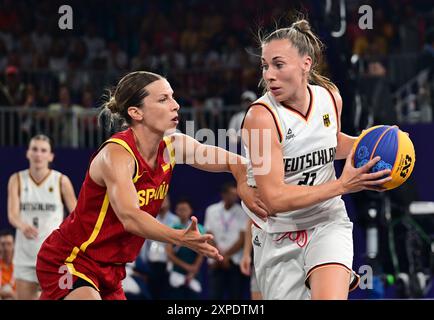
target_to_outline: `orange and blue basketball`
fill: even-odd
[[[374,157],[380,156],[381,160],[371,169],[371,172],[377,172],[386,169],[390,169],[392,180],[381,186],[389,190],[397,187],[404,183],[410,176],[413,170],[415,163],[415,152],[413,144],[408,135],[402,131],[396,126],[379,125],[365,130],[358,138],[354,144],[353,148],[354,152],[353,165],[357,168],[361,167]]]

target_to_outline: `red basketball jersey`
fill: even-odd
[[[67,242],[71,244],[71,251],[69,257],[65,257],[65,264],[71,264],[78,255],[83,255],[97,262],[113,264],[123,264],[135,260],[143,244],[145,239],[127,232],[111,207],[106,188],[98,185],[91,178],[88,170],[80,192],[76,208],[64,221],[61,225],[58,234]],[[133,131],[129,129],[114,135],[102,145],[92,157],[91,161],[106,143],[116,143],[122,146],[135,158],[135,173],[132,179],[137,191],[140,208],[144,214],[150,214],[155,217],[158,213],[164,199],[167,194],[174,164],[174,152],[169,138],[164,138],[160,143],[157,158],[157,165],[155,169],[150,168],[141,156],[135,144]]]

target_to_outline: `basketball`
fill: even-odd
[[[354,152],[353,165],[358,168],[364,165],[370,160],[377,156],[381,156],[381,160],[377,162],[370,172],[377,172],[386,169],[390,169],[392,180],[384,184],[383,187],[389,190],[396,188],[405,182],[410,176],[413,170],[415,163],[415,152],[413,144],[408,135],[402,131],[396,126],[379,125],[365,130],[357,139],[353,147]]]

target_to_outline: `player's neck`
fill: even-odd
[[[151,131],[144,127],[134,127],[136,128],[131,128],[133,132],[136,145],[139,152],[143,158],[149,166],[154,167],[159,145],[163,137],[162,135],[156,133]]]
[[[291,108],[296,110],[300,112],[301,114],[306,115],[308,111],[311,97],[308,89],[306,85],[305,90],[299,90],[291,97],[287,100],[283,102],[282,101],[282,105],[291,107]]]
[[[30,167],[29,170],[30,174],[35,181],[39,183],[41,181],[48,175],[51,169],[47,167],[42,168],[38,168]]]

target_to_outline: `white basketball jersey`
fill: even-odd
[[[36,266],[36,260],[37,254],[43,242],[50,234],[54,230],[59,227],[64,217],[64,209],[61,196],[60,181],[62,173],[51,169],[49,174],[43,181],[38,184],[32,178],[28,170],[19,171],[20,213],[21,220],[30,225],[32,225],[38,229],[38,237],[35,239],[27,239],[20,230],[16,229],[16,240],[13,264],[23,266]]]
[[[326,89],[320,86],[309,85],[310,103],[306,116],[291,108],[283,105],[276,101],[271,93],[266,94],[253,103],[261,105],[268,109],[272,114],[279,132],[283,156],[284,172],[284,180],[285,184],[302,185],[318,185],[336,179],[334,165],[337,143],[338,117],[335,102],[330,92]],[[267,223],[261,220],[243,205],[244,208],[251,218],[263,229],[268,232],[282,232],[304,230],[311,228],[321,223],[336,219],[347,215],[344,203],[339,195],[338,196],[315,205],[298,210],[279,213],[275,216],[269,217]],[[247,175],[249,185],[256,186],[251,164],[248,165]],[[246,157],[250,157],[246,146]]]

